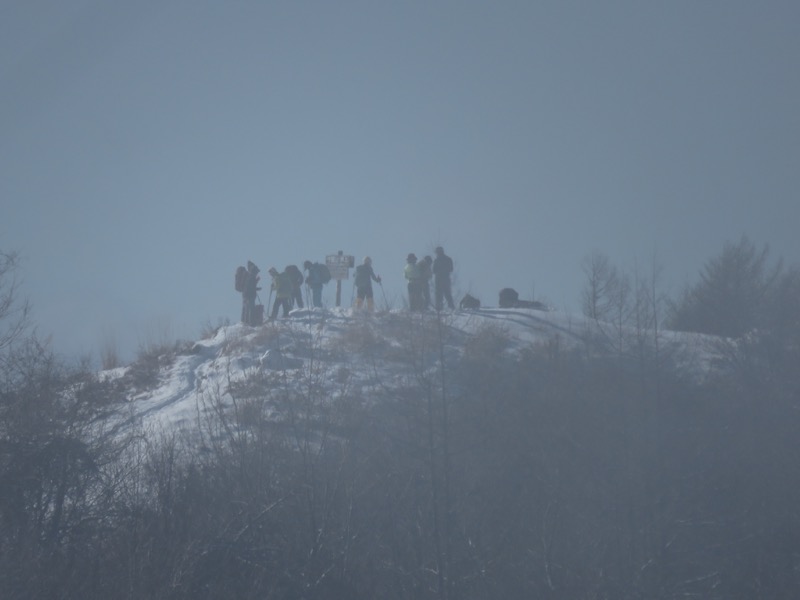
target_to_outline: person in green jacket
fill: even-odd
[[[272,320],[276,319],[280,308],[283,307],[283,317],[287,318],[291,307],[291,300],[293,287],[293,283],[290,274],[285,272],[279,273],[273,266],[268,271],[272,278],[272,289],[275,293],[276,298],[273,306],[270,318]]]

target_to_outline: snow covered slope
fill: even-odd
[[[345,394],[365,398],[376,397],[378,390],[405,387],[410,379],[439,369],[439,364],[456,365],[470,340],[491,330],[502,343],[502,352],[512,354],[537,346],[560,352],[594,352],[613,345],[612,327],[556,311],[486,308],[442,314],[440,319],[433,313],[415,314],[400,310],[369,315],[348,309],[301,309],[292,311],[289,318],[255,327],[238,324],[220,328],[212,337],[194,343],[172,357],[159,370],[156,384],[127,392],[127,407],[115,418],[114,429],[119,430],[135,424],[147,430],[183,428],[190,431],[197,427],[206,411],[212,411],[234,401],[236,386],[258,377],[266,390],[304,390],[313,385],[315,395],[333,398]],[[664,349],[680,346],[682,361],[701,377],[712,365],[708,341],[701,336],[660,332],[659,339]],[[134,366],[104,373],[104,377],[123,380]]]

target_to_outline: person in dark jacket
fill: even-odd
[[[317,262],[313,263],[307,259],[303,264],[304,268],[308,273],[306,277],[306,282],[311,289],[312,293],[312,305],[318,308],[322,308],[322,288],[325,283],[330,280],[330,273],[327,266]]]
[[[304,281],[304,277],[301,271],[296,265],[292,264],[287,266],[284,271],[290,278],[292,285],[292,292],[290,302],[292,304],[299,308],[304,308],[302,293],[302,286]]]
[[[434,277],[436,311],[440,311],[443,307],[443,300],[446,300],[450,310],[454,309],[454,304],[451,291],[451,274],[453,271],[453,262],[451,258],[445,254],[442,247],[438,246],[435,250],[436,257],[433,261],[432,269]]]
[[[372,259],[368,256],[364,258],[362,264],[356,267],[354,283],[356,288],[356,309],[361,309],[365,299],[367,309],[370,313],[374,311],[374,299],[373,294],[372,281],[381,283],[381,277],[376,275],[372,267]]]
[[[421,288],[423,299],[423,309],[426,310],[432,306],[430,287],[430,281],[432,277],[432,256],[426,255],[418,264],[421,280]]]
[[[258,274],[260,270],[253,262],[248,260],[247,265],[247,274],[242,295],[243,301],[241,319],[242,323],[249,325],[257,325],[255,302],[257,297],[257,293],[261,288],[257,286],[260,279]]]

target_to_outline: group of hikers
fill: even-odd
[[[305,260],[303,267],[308,273],[305,277],[302,271],[295,265],[289,265],[280,273],[274,266],[267,270],[272,279],[270,289],[276,296],[269,319],[276,319],[281,308],[285,318],[293,307],[304,308],[302,286],[305,281],[311,291],[311,304],[316,307],[322,307],[322,286],[332,278],[326,265]],[[243,300],[242,306],[241,321],[249,325],[259,325],[263,320],[263,305],[257,304],[258,292],[262,289],[259,285],[260,279],[260,268],[248,259],[246,268],[238,267],[236,274],[236,290],[241,292]]]
[[[414,253],[408,254],[404,274],[407,281],[409,306],[411,311],[423,311],[433,307],[438,311],[443,309],[445,301],[450,309],[454,309],[451,288],[451,275],[453,271],[453,262],[440,245],[435,250],[436,259],[426,255],[420,262]],[[322,308],[322,287],[332,279],[327,265],[307,260],[302,264],[306,275],[295,265],[288,265],[281,273],[273,266],[268,271],[272,279],[270,290],[276,297],[269,317],[273,321],[281,310],[286,318],[293,307],[304,308],[302,288],[304,282],[311,291],[311,306]],[[236,290],[241,292],[243,300],[241,318],[242,322],[249,325],[257,325],[264,321],[263,306],[256,303],[260,286],[260,269],[249,259],[246,267],[238,267],[236,274]],[[374,311],[374,297],[372,281],[382,285],[382,278],[373,271],[372,258],[368,256],[356,267],[354,281],[356,299],[355,304],[356,310],[364,308],[370,313]],[[432,278],[434,283],[435,302],[431,301],[430,283]]]
[[[414,253],[409,253],[404,271],[404,276],[407,281],[410,311],[422,311],[432,307],[438,311],[442,311],[445,300],[450,310],[455,309],[451,289],[451,275],[453,271],[453,260],[445,254],[442,247],[438,246],[435,250],[436,259],[426,255],[419,261]],[[434,282],[435,303],[431,302],[430,282],[432,278]]]

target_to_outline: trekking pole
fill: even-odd
[[[384,299],[385,308],[386,312],[389,312],[389,306],[385,291],[382,284],[382,280],[378,282],[382,292],[382,295]]]

